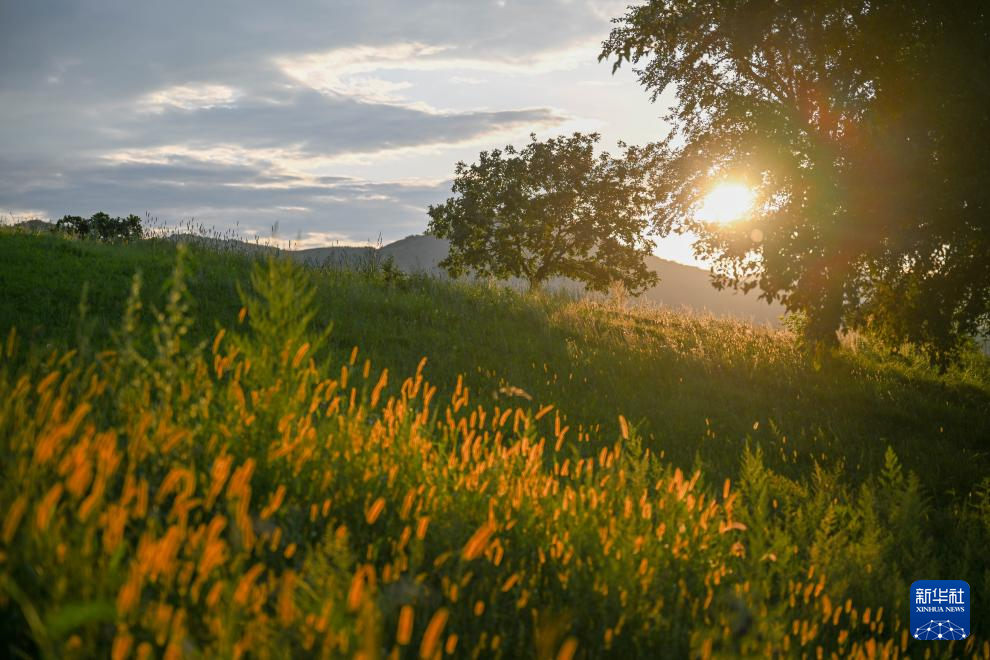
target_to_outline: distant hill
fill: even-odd
[[[647,260],[647,265],[660,276],[660,283],[632,301],[634,305],[655,305],[747,320],[760,325],[767,324],[778,326],[785,309],[778,304],[769,305],[754,294],[746,295],[731,291],[719,291],[712,287],[709,273],[702,269],[651,256]],[[413,235],[378,248],[367,246],[336,246],[280,251],[298,261],[313,265],[328,265],[345,268],[355,268],[391,258],[399,269],[408,273],[422,272],[441,277],[447,277],[438,264],[448,255],[449,242],[427,235]],[[203,244],[222,250],[241,250],[252,253],[279,251],[273,246],[230,238],[203,237],[190,234],[178,234],[171,237],[175,241]],[[56,225],[40,220],[31,220],[14,225],[18,229],[36,232],[53,231]],[[584,290],[578,282],[557,277],[549,282],[548,287],[580,293]],[[508,283],[517,288],[526,286],[520,279]]]
[[[706,270],[655,257],[648,257],[647,266],[660,275],[660,283],[643,294],[634,303],[653,305],[750,320],[758,324],[778,325],[784,310],[780,304],[768,304],[753,294],[745,295],[732,291],[718,291],[711,285],[710,274]],[[397,266],[405,272],[424,272],[439,276],[445,276],[438,263],[448,255],[449,247],[448,241],[425,235],[413,235],[377,249],[370,247],[338,247],[318,248],[289,252],[292,257],[308,263],[328,263],[346,266],[356,265],[374,258],[383,259],[392,258]],[[558,278],[548,283],[551,288],[580,292],[583,288],[574,281]],[[517,287],[524,285],[520,280],[509,283]]]
[[[778,303],[769,304],[758,298],[755,292],[747,294],[729,290],[717,290],[712,286],[710,273],[702,269],[655,257],[649,257],[646,265],[660,276],[660,283],[643,294],[643,300],[673,308],[684,308],[711,313],[715,315],[749,319],[759,324],[768,323],[777,327],[786,310]]]
[[[378,248],[367,246],[338,246],[315,248],[288,252],[292,257],[306,263],[317,265],[325,264],[347,266],[357,266],[374,261],[381,261],[391,258],[399,269],[408,273],[423,272],[440,276],[446,275],[438,264],[447,256],[449,249],[447,241],[424,235],[413,235]]]

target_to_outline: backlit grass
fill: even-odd
[[[946,377],[860,349],[816,369],[781,335],[667,313],[630,314],[592,305],[426,281],[382,282],[369,275],[310,272],[279,261],[253,265],[232,256],[229,280],[201,253],[176,267],[172,250],[139,245],[144,284],[127,278],[112,328],[93,328],[95,295],[81,321],[68,314],[64,333],[7,334],[0,364],[0,440],[5,457],[0,492],[0,632],[8,650],[54,657],[204,657],[250,655],[553,657],[728,655],[966,654],[990,652],[979,632],[984,615],[974,610],[975,637],[946,645],[910,642],[906,627],[908,585],[921,577],[967,578],[976,594],[990,586],[984,549],[990,537],[990,501],[978,436],[946,436],[937,446],[974,454],[956,473],[934,474],[911,453],[924,449],[925,434],[891,438],[861,432],[910,419],[923,424],[969,422],[975,435],[986,422],[973,416],[986,401],[978,363]],[[504,323],[529,320],[512,334],[490,327],[491,349],[473,344],[482,332],[452,317],[474,309],[473,325],[501,310]],[[728,416],[792,390],[821,398],[788,414],[785,404],[735,420]],[[918,405],[896,413],[848,407],[875,400],[879,388]],[[794,437],[789,432],[828,418],[827,405],[846,405],[847,425]],[[378,318],[371,349],[354,349],[351,332]],[[210,287],[232,298],[221,306],[196,301]],[[354,290],[382,304],[367,320]],[[113,247],[78,244],[79,249],[114,260]],[[651,397],[670,419],[643,414]],[[94,292],[120,284],[107,278],[90,286]],[[491,350],[504,350],[502,361],[483,364]],[[419,306],[432,299],[437,322]],[[394,326],[381,327],[386,312],[398,315]],[[948,472],[950,460],[931,461]]]

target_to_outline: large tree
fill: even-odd
[[[617,282],[634,293],[656,283],[657,277],[643,262],[655,246],[647,235],[651,194],[647,179],[649,151],[619,144],[625,151],[622,157],[594,153],[600,135],[575,133],[538,142],[534,134],[530,143],[518,151],[514,146],[482,152],[476,164],[457,163],[452,190],[456,196],[429,208],[429,233],[450,240],[450,254],[441,264],[454,277],[469,271],[499,278],[518,277],[527,280],[531,288],[538,288],[549,279],[558,275],[578,280],[592,290],[604,291]]]
[[[669,119],[674,129],[663,144],[667,152],[658,192],[660,205],[656,225],[660,233],[694,231],[700,235],[699,252],[714,260],[716,285],[761,289],[763,295],[807,314],[810,338],[833,342],[841,325],[876,325],[894,341],[912,340],[927,347],[935,357],[946,357],[962,338],[984,327],[990,315],[990,161],[984,156],[990,146],[990,36],[985,2],[834,0],[799,2],[776,0],[655,0],[627,10],[604,44],[601,59],[614,58],[614,69],[629,61],[654,100],[669,87],[677,93]],[[720,179],[742,180],[758,192],[756,207],[746,220],[723,227],[704,223],[696,213],[707,191]]]

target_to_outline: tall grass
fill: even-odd
[[[460,376],[441,389],[427,381],[425,359],[404,373],[376,368],[357,348],[341,351],[319,315],[321,294],[311,272],[278,259],[254,264],[227,319],[205,336],[195,320],[194,272],[181,251],[162,298],[146,295],[135,277],[113,339],[45,350],[19,345],[17,332],[9,333],[0,362],[0,629],[7,652],[52,657],[239,657],[243,656],[538,657],[773,655],[816,656],[990,653],[985,637],[943,644],[912,642],[905,625],[907,587],[913,579],[986,570],[979,550],[990,537],[988,503],[960,506],[956,519],[974,525],[949,559],[929,531],[934,509],[920,482],[888,448],[879,468],[850,481],[840,466],[821,463],[795,478],[768,467],[769,456],[754,443],[735,452],[736,478],[705,469],[684,470],[661,457],[617,404],[606,425],[577,424],[561,405],[504,384],[499,397],[477,396]],[[688,355],[709,345],[689,341],[675,350]],[[613,331],[635,334],[635,317]],[[601,328],[593,309],[582,323]],[[731,357],[711,357],[712,370]]]

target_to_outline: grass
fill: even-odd
[[[116,247],[34,235],[0,233],[0,332],[18,328],[0,368],[0,428],[6,457],[0,499],[3,632],[8,649],[41,655],[270,653],[524,655],[716,654],[921,653],[987,653],[983,638],[941,647],[908,641],[906,626],[908,585],[918,578],[965,578],[979,595],[990,588],[985,548],[990,538],[990,379],[986,359],[974,352],[944,375],[910,355],[888,355],[860,339],[817,365],[806,357],[789,334],[666,311],[636,312],[554,296],[529,296],[495,287],[255,262],[238,254],[192,250],[178,272],[174,245],[163,241]],[[132,274],[139,269],[143,287],[133,296]],[[977,607],[973,629],[990,622]],[[142,321],[123,322],[141,303]]]

